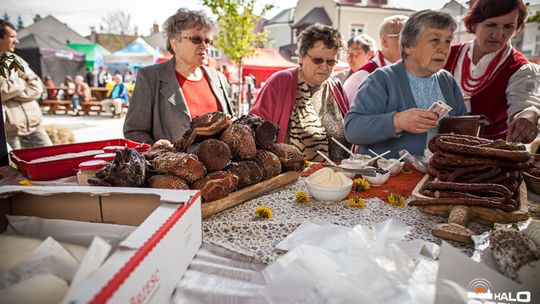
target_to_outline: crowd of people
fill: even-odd
[[[396,15],[384,19],[379,28],[379,45],[366,34],[351,37],[346,43],[339,30],[327,25],[315,24],[299,33],[297,49],[299,66],[274,73],[265,83],[258,95],[248,95],[254,102],[249,112],[276,123],[280,128],[277,141],[292,144],[302,152],[307,160],[322,161],[319,150],[337,161],[348,156],[332,139],[346,146],[357,145],[359,153],[391,151],[391,158],[404,148],[414,155],[422,155],[430,138],[438,133],[440,122],[439,113],[429,110],[435,102],[451,107],[448,116],[484,115],[491,123],[480,136],[488,138],[530,143],[537,137],[540,102],[539,88],[540,68],[526,59],[511,43],[511,39],[523,29],[528,10],[522,0],[510,0],[500,3],[495,0],[479,0],[474,3],[464,19],[467,31],[475,36],[471,41],[452,45],[457,24],[452,16],[441,11],[423,10],[408,16]],[[184,134],[195,116],[220,110],[234,118],[235,114],[232,104],[229,72],[225,67],[217,71],[206,66],[217,24],[201,11],[180,9],[165,22],[167,49],[174,56],[169,61],[139,69],[124,126],[124,136],[129,139],[152,144],[160,140],[173,141]],[[102,87],[107,80],[114,79],[115,85],[104,103],[117,109],[121,102],[128,102],[122,81],[133,81],[133,74],[109,76],[104,67],[95,74],[90,70],[72,80],[66,77],[64,94],[73,100],[74,110],[86,97],[88,84]],[[5,25],[0,33],[1,52],[13,52],[8,46],[10,27]],[[6,94],[4,78],[1,83],[3,104],[15,103],[20,107],[23,99]],[[346,51],[349,68],[339,73],[333,73],[343,51]],[[52,95],[60,94],[46,77],[45,83]],[[254,77],[243,81],[254,88],[256,81]],[[7,116],[7,124],[11,124],[14,118]],[[15,134],[28,135],[28,129]],[[29,82],[31,77],[27,76],[23,80]]]

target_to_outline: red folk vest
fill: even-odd
[[[506,89],[510,78],[520,67],[529,61],[518,51],[513,48],[510,54],[503,64],[498,67],[494,73],[494,75],[489,81],[488,85],[481,90],[473,94],[470,101],[471,107],[471,115],[483,115],[487,117],[492,121],[491,125],[485,127],[481,135],[483,137],[491,139],[505,139],[508,127],[506,122],[508,117],[507,112],[508,108],[506,94]],[[451,73],[454,74],[458,59],[466,44],[465,43],[452,46],[451,50],[445,69]],[[455,80],[459,83],[461,80]]]

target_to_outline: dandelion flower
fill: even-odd
[[[309,196],[304,192],[303,191],[299,191],[295,193],[295,202],[298,203],[309,203],[311,200]]]
[[[33,185],[31,181],[29,180],[23,179],[25,180],[20,180],[18,183],[23,186],[31,186]]]
[[[353,185],[354,185],[353,189],[358,192],[361,192],[366,191],[370,189],[370,183],[366,180],[363,178],[357,178],[353,180]]]
[[[398,194],[392,193],[388,196],[388,201],[390,205],[398,207],[400,207],[405,205],[405,198]]]
[[[308,168],[310,167],[310,161],[308,160],[304,160],[305,167]]]
[[[265,205],[264,205],[256,208],[255,213],[258,217],[268,219],[272,218],[272,212],[271,208]]]
[[[366,204],[365,200],[359,197],[354,197],[347,200],[349,206],[359,208],[365,207],[366,205]]]

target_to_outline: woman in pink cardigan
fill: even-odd
[[[276,72],[267,80],[250,112],[275,123],[281,128],[276,142],[284,142],[296,146],[304,155],[305,159],[312,161],[323,161],[317,150],[329,155],[331,159],[338,161],[349,156],[332,139],[333,137],[345,145],[349,145],[345,139],[344,124],[344,117],[349,108],[349,104],[342,91],[340,81],[330,77],[338,60],[339,54],[343,47],[341,35],[337,30],[325,25],[315,24],[302,32],[298,38],[299,67]]]

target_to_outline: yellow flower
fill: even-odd
[[[263,218],[269,219],[272,218],[272,212],[271,208],[265,205],[264,205],[256,208],[255,213],[258,217]]]
[[[370,189],[370,183],[366,180],[363,178],[357,178],[353,180],[353,185],[354,185],[353,189],[358,192],[366,191]]]
[[[31,181],[29,180],[23,179],[25,180],[20,180],[18,183],[23,186],[31,186],[33,185]]]
[[[366,205],[365,200],[359,197],[354,197],[347,200],[349,206],[359,208],[365,207]]]
[[[298,203],[309,203],[311,200],[309,196],[304,192],[303,191],[299,191],[295,193],[295,202]]]
[[[308,168],[310,166],[310,162],[308,160],[304,160],[305,167]]]
[[[405,205],[405,198],[398,194],[392,193],[388,196],[388,201],[390,205],[400,207]]]

